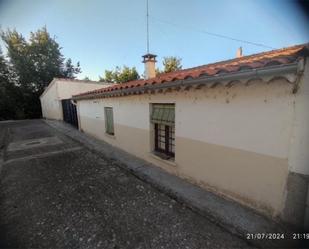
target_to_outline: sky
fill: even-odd
[[[223,60],[234,58],[237,50],[241,45],[244,56],[273,49],[309,42],[309,36],[308,21],[300,10],[295,6],[295,0],[149,0],[149,26],[150,52],[158,55],[158,67],[162,67],[162,58],[166,56],[176,56],[182,59],[183,69]],[[141,56],[146,53],[146,0],[31,0],[0,0],[0,26],[2,30],[15,28],[27,38],[30,32],[46,26],[49,32],[61,46],[63,55],[67,58],[71,58],[75,63],[79,61],[81,65],[82,73],[78,75],[79,80],[86,76],[93,80],[98,80],[98,76],[104,74],[104,70],[110,70],[118,66],[126,65],[131,67],[135,66],[141,75],[144,70]],[[213,33],[243,41],[237,41],[208,34]],[[265,46],[258,46],[251,43],[264,44]],[[0,43],[1,47],[5,51],[4,44]]]

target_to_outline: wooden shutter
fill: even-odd
[[[114,126],[113,115],[113,111],[112,107],[105,107],[105,129],[106,133],[113,135],[114,135]]]

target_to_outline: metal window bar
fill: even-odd
[[[154,125],[155,131],[155,150],[159,155],[165,159],[169,159],[175,156],[175,104],[153,104],[152,108],[151,121]]]
[[[174,127],[172,126],[165,125],[159,124],[155,124],[155,151],[159,153],[159,155],[164,157],[165,159],[169,159],[174,157],[175,156],[175,152],[174,133]]]

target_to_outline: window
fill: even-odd
[[[114,126],[113,115],[113,111],[112,107],[106,107],[104,108],[105,116],[105,131],[107,134],[114,135]]]
[[[153,104],[152,109],[151,121],[154,125],[154,145],[155,143],[154,149],[156,154],[161,157],[165,159],[173,159],[175,156],[175,104]]]

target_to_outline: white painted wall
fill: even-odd
[[[62,120],[63,118],[61,99],[67,99],[72,98],[72,95],[76,95],[81,93],[98,89],[109,86],[108,84],[103,84],[93,83],[85,81],[72,80],[62,79],[54,79],[40,97],[42,110],[42,114],[44,118],[51,119]]]
[[[290,148],[289,155],[289,163],[290,171],[306,175],[309,175],[309,62],[307,62],[305,66],[305,73],[300,80],[299,84],[299,88],[295,96],[296,97],[295,102],[293,106],[294,110],[293,127],[291,138]]]
[[[48,89],[44,94],[44,95],[40,97],[42,113],[43,118],[60,120],[62,119],[62,113],[61,104],[58,97],[57,84],[58,83],[52,82]]]
[[[287,158],[289,136],[291,131],[291,123],[293,115],[293,97],[291,94],[291,86],[285,82],[279,81],[268,85],[266,84],[261,85],[257,82],[249,87],[244,87],[239,85],[229,89],[221,87],[212,93],[206,91],[200,94],[190,94],[182,101],[177,102],[176,117],[178,131],[177,136],[203,141],[210,143],[244,150],[282,158]]]
[[[68,99],[72,97],[72,95],[76,95],[85,92],[103,88],[107,86],[110,86],[110,84],[92,83],[86,81],[82,81],[72,80],[73,81],[59,79],[58,81],[57,79],[58,91],[58,95],[59,99]]]
[[[197,90],[188,92],[135,96],[116,98],[96,99],[97,106],[93,104],[94,100],[79,101],[81,116],[96,117],[104,122],[104,106],[109,106],[114,107],[114,119],[115,123],[141,129],[149,130],[150,126],[149,114],[149,105],[152,103],[176,103],[176,136],[202,141],[213,144],[226,146],[281,158],[287,158],[294,111],[294,104],[295,96],[291,94],[292,86],[282,80],[268,84],[257,82],[249,86],[236,85],[231,88],[219,86],[214,89]]]
[[[285,191],[288,172],[288,167],[305,168],[305,160],[307,156],[303,147],[299,155],[297,146],[304,145],[302,141],[308,142],[307,138],[301,138],[307,135],[307,129],[305,125],[300,129],[295,124],[294,119],[297,112],[294,105],[298,101],[306,103],[308,97],[301,88],[299,95],[292,94],[293,85],[282,79],[278,79],[267,84],[261,81],[255,81],[246,86],[239,84],[229,87],[219,86],[197,90],[163,93],[78,101],[79,117],[82,130],[163,168],[171,172],[191,180],[203,186],[210,187],[215,190],[274,216],[280,216],[285,202]],[[176,146],[175,165],[173,166],[157,161],[151,155],[153,141],[151,136],[150,107],[151,103],[175,103],[175,124]],[[115,128],[115,134],[113,138],[105,134],[104,107],[113,107]],[[302,119],[301,124],[306,118],[304,104],[300,104],[298,117]],[[291,145],[291,138],[292,134],[297,137],[298,145]]]

